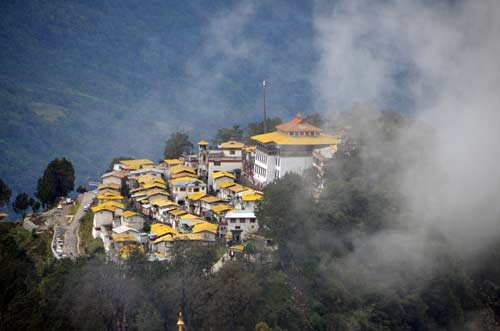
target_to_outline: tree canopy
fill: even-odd
[[[5,206],[10,200],[12,192],[8,185],[1,179],[0,180],[0,207]]]
[[[17,213],[21,213],[23,218],[24,218],[26,211],[30,206],[30,201],[29,197],[27,193],[21,193],[16,196],[16,197],[14,202],[12,206],[14,211]]]
[[[164,159],[171,159],[180,157],[183,154],[190,154],[194,146],[190,141],[188,134],[180,132],[176,132],[171,134],[165,144],[164,155]]]
[[[58,197],[65,196],[74,189],[75,173],[73,166],[70,161],[63,158],[57,158],[49,163],[44,172],[42,177],[39,178],[38,182],[36,195],[43,205],[51,204],[55,202]]]

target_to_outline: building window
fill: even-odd
[[[199,192],[200,189],[197,187],[195,189],[194,187],[194,192]]]
[[[230,150],[230,154],[233,155],[235,154],[235,151],[234,150]]]
[[[231,223],[236,223],[236,220],[235,219],[231,219],[230,222]]]
[[[255,219],[250,219],[250,223],[255,223]]]
[[[235,229],[241,229],[241,227],[239,226],[235,226]]]
[[[186,191],[186,188],[180,188],[178,189],[182,192]]]
[[[221,165],[221,161],[214,161],[214,166],[220,166]]]
[[[243,224],[246,223],[246,219],[241,219],[240,222],[241,223]]]

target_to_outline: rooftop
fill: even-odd
[[[288,122],[277,125],[276,124],[276,128],[278,131],[285,132],[319,132],[323,131],[321,129],[314,126],[305,121],[305,120],[299,113],[297,116]]]
[[[232,140],[220,144],[219,147],[219,148],[224,149],[241,149],[246,146],[242,143]]]
[[[310,145],[316,146],[327,145],[331,145],[338,144],[339,140],[337,137],[325,134],[321,134],[314,136],[301,135],[297,136],[293,136],[277,131],[253,136],[252,135],[251,139],[264,144],[273,143],[279,145],[299,145],[303,146]]]

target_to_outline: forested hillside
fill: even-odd
[[[182,130],[197,138],[213,132],[223,126],[252,121],[260,117],[262,105],[260,83],[263,79],[271,79],[267,108],[272,115],[291,114],[309,107],[311,95],[307,74],[312,62],[310,7],[275,2],[263,8],[254,4],[229,4],[224,1],[198,2],[158,1],[27,1],[3,1],[0,5],[0,120],[0,175],[16,191],[32,191],[45,164],[56,156],[65,156],[75,164],[78,181],[96,178],[113,156],[124,155],[159,158],[166,139],[171,132]]]
[[[370,130],[364,130],[362,125],[354,127],[351,132],[355,145],[343,143],[325,178],[325,189],[319,197],[313,195],[315,176],[290,174],[266,186],[257,214],[264,230],[260,233],[273,240],[277,250],[270,252],[250,243],[241,255],[217,272],[207,274],[217,257],[216,249],[203,246],[178,246],[170,262],[147,262],[140,253],[118,263],[107,261],[99,255],[80,258],[76,261],[46,259],[47,249],[46,239],[6,225],[0,227],[2,293],[14,293],[3,296],[0,308],[0,329],[101,330],[176,330],[177,313],[182,310],[188,330],[255,330],[259,331],[298,330],[322,331],[335,330],[367,330],[378,331],[401,330],[499,330],[500,259],[497,241],[477,243],[482,248],[473,252],[463,241],[457,241],[451,228],[441,228],[443,223],[428,217],[415,219],[418,211],[411,208],[402,194],[400,182],[409,164],[418,164],[428,156],[420,137],[431,139],[435,132],[396,113],[353,113],[353,118],[369,119]],[[440,219],[448,219],[452,212],[442,208]],[[412,127],[418,129],[416,136],[409,137],[406,132]],[[465,220],[454,219],[456,229]],[[384,145],[382,150],[374,151],[373,146]]]

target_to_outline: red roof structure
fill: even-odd
[[[276,127],[279,131],[286,132],[321,132],[322,130],[308,123],[304,120],[300,114],[297,115],[297,116],[290,121],[289,122],[277,125]]]

